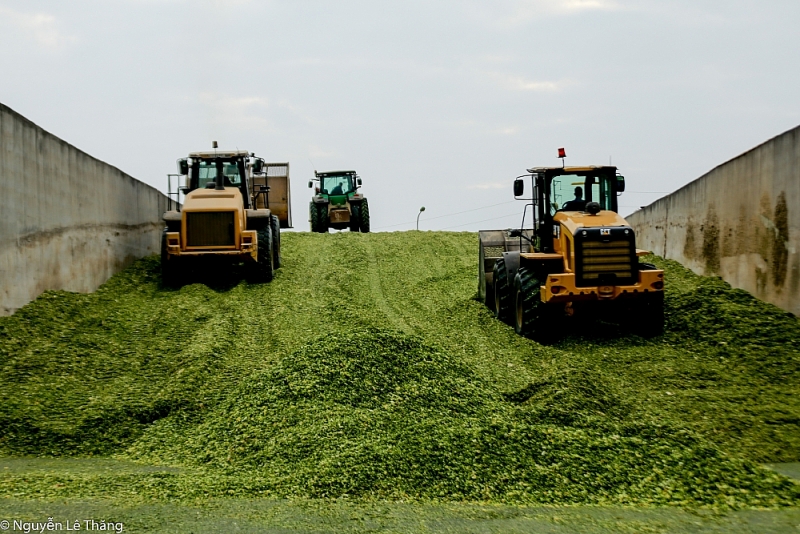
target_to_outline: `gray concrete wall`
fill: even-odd
[[[636,212],[627,218],[637,233],[637,245],[664,257],[678,261],[699,274],[720,276],[735,287],[741,288],[796,315],[800,315],[800,174],[800,125],[721,165],[675,192]]]
[[[159,252],[162,225],[160,219],[167,206],[167,199],[162,193],[115,168],[90,156],[47,132],[0,103],[0,315],[9,315],[46,290],[59,289],[80,292],[92,292],[113,275],[137,258]]]

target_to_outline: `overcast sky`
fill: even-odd
[[[221,148],[247,149],[268,161],[290,161],[295,228],[308,230],[308,181],[314,170],[355,169],[362,176],[375,230],[412,230],[420,205],[427,207],[420,219],[420,229],[477,230],[518,226],[523,204],[512,201],[512,180],[531,166],[558,165],[557,147],[566,147],[568,165],[614,163],[626,177],[628,190],[619,200],[625,215],[702,175],[715,166],[800,123],[800,1],[600,0],[471,0],[205,1],[157,0],[71,1],[0,0],[0,101],[60,138],[163,191],[177,159],[218,141]]]

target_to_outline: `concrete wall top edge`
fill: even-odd
[[[668,202],[671,197],[691,188],[697,186],[707,178],[730,164],[743,159],[760,150],[775,143],[781,138],[800,135],[800,124],[761,143],[750,149],[714,167],[699,177],[691,181],[672,192],[652,202],[644,207],[644,209],[653,208],[663,202]],[[642,210],[642,207],[631,214],[632,215]]]
[[[0,102],[0,113],[8,113],[15,119],[22,122],[39,133],[49,137],[67,147],[75,150],[83,156],[88,158],[96,162],[112,168],[118,172],[121,178],[129,179],[159,194],[164,195],[161,191],[154,187],[126,173],[117,167],[99,159],[46,130],[6,105]]]

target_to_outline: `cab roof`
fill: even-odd
[[[611,170],[616,171],[618,167],[612,166],[574,166],[560,167],[554,166],[556,167],[534,167],[527,170],[530,173],[542,173],[558,171],[558,174],[571,174],[585,172],[591,172],[605,170]]]
[[[250,153],[244,150],[218,150],[216,151],[207,151],[193,152],[189,154],[189,157],[204,159],[212,159],[218,157],[223,158],[244,157],[248,157]]]
[[[336,171],[327,171],[319,172],[315,171],[315,176],[320,177],[334,176],[349,175],[357,175],[356,171],[352,170],[338,170]]]

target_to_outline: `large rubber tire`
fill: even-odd
[[[495,263],[493,268],[494,292],[494,313],[497,318],[503,322],[510,323],[511,319],[511,291],[504,259],[499,257]]]
[[[316,206],[318,213],[318,221],[319,219],[318,232],[321,233],[328,233],[329,229],[329,223],[328,204],[317,204]]]
[[[274,275],[273,252],[273,246],[272,231],[270,225],[268,225],[257,231],[257,246],[258,250],[256,263],[252,265],[253,273],[253,278],[255,282],[268,282],[272,281]]]
[[[356,232],[360,231],[361,221],[361,207],[360,203],[351,203],[350,206],[350,226],[349,228],[351,232]]]
[[[541,301],[541,296],[540,292],[541,282],[532,269],[525,267],[520,267],[514,280],[514,325],[516,333],[542,343],[551,342],[555,337],[555,324],[554,309]]]
[[[278,269],[281,265],[281,252],[280,248],[281,244],[280,226],[280,222],[277,216],[271,214],[270,223],[273,245],[273,269]]]
[[[631,325],[634,332],[642,337],[649,338],[659,336],[664,333],[664,296],[663,292],[649,294],[644,296],[634,309],[631,316]]]
[[[368,202],[366,198],[362,200],[360,210],[360,225],[359,225],[361,233],[370,233],[370,218],[369,213]]]
[[[310,232],[319,232],[319,212],[315,203],[311,202],[309,206]]]
[[[169,255],[167,252],[167,239],[166,232],[162,233],[161,246],[161,265],[162,285],[167,286],[172,286],[176,285],[177,277],[176,260],[170,260]]]

